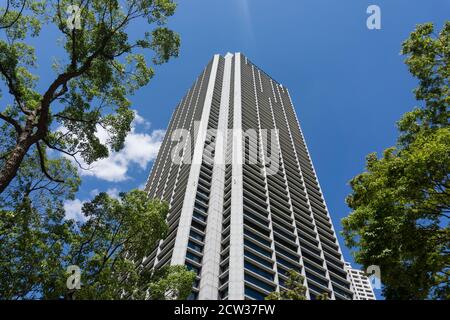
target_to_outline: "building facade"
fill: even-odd
[[[345,266],[348,273],[351,284],[351,288],[354,294],[353,300],[377,300],[373,290],[370,279],[368,278],[362,270],[352,268],[351,263],[345,263]]]
[[[352,292],[339,245],[288,90],[270,77],[240,53],[228,54],[224,56],[215,55],[177,106],[170,121],[166,134],[146,185],[149,197],[163,199],[170,205],[167,221],[169,225],[169,234],[146,259],[146,267],[159,268],[165,265],[184,265],[198,273],[191,299],[262,299],[270,292],[283,290],[289,270],[295,270],[304,276],[308,299],[314,299],[319,294],[327,293],[331,299],[352,299]]]

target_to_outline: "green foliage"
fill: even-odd
[[[49,208],[41,211],[33,206],[28,197],[11,210],[0,211],[0,250],[2,254],[0,261],[0,299],[31,299],[35,298],[56,299],[67,297],[79,299],[184,299],[190,294],[195,274],[182,266],[173,266],[162,269],[156,272],[143,268],[142,263],[158,241],[166,235],[167,227],[165,220],[168,209],[166,204],[157,200],[148,199],[145,192],[136,190],[120,194],[120,199],[111,198],[105,193],[101,193],[92,200],[83,205],[82,211],[87,220],[83,223],[65,219],[62,203],[59,201],[56,208]],[[81,289],[74,292],[67,292],[66,283],[68,276],[66,272],[68,265],[78,265],[81,270]]]
[[[413,141],[415,135],[420,131],[426,130],[438,127],[447,127],[450,114],[449,108],[450,102],[450,89],[449,85],[450,77],[450,22],[447,22],[438,36],[434,32],[434,26],[430,23],[418,25],[417,28],[403,44],[401,53],[406,55],[406,63],[410,71],[419,81],[419,85],[414,91],[417,100],[425,102],[425,108],[416,108],[412,111],[405,114],[399,122],[398,127],[402,133],[399,142],[405,145]]]
[[[40,145],[40,152],[37,146],[31,148],[29,152],[24,158],[14,180],[6,190],[0,196],[0,210],[13,210],[25,201],[30,201],[30,205],[36,208],[47,208],[56,211],[62,199],[73,199],[75,194],[80,184],[80,180],[76,168],[71,161],[65,158],[48,158],[46,154],[46,148]],[[3,126],[0,130],[5,133],[0,140],[0,154],[5,151],[5,146],[11,143],[12,136],[10,127]],[[45,170],[41,169],[44,162]]]
[[[144,192],[135,190],[126,194],[122,194],[120,199],[113,199],[105,193],[100,193],[90,202],[84,204],[82,211],[88,220],[80,226],[80,232],[74,235],[68,257],[71,264],[79,266],[83,272],[82,289],[76,293],[76,298],[92,299],[96,298],[107,299],[115,299],[120,298],[121,290],[128,292],[133,288],[138,278],[138,270],[133,261],[141,262],[158,240],[165,236],[167,229],[165,218],[167,211],[167,205],[156,200],[148,200]]]
[[[109,150],[117,151],[122,148],[134,116],[129,98],[138,89],[148,84],[154,73],[152,65],[161,64],[178,55],[180,40],[178,35],[167,27],[167,19],[174,14],[177,5],[171,0],[57,0],[6,0],[5,6],[0,8],[0,79],[4,84],[0,96],[3,107],[0,115],[0,245],[0,299],[53,298],[70,297],[78,299],[165,298],[170,291],[170,298],[185,298],[189,294],[194,275],[183,267],[174,266],[155,272],[143,268],[142,262],[157,242],[167,234],[167,205],[159,201],[149,200],[144,192],[137,191],[121,194],[119,199],[114,199],[102,193],[83,206],[84,223],[65,219],[64,199],[72,199],[80,184],[76,169],[68,159],[59,156],[80,157],[88,164],[108,156]],[[60,32],[59,42],[65,54],[55,58],[53,66],[55,76],[49,85],[39,81],[35,51],[30,39],[39,37],[43,31],[54,28]],[[82,270],[82,289],[74,293],[68,293],[66,288],[67,266],[77,264]],[[70,28],[73,21],[67,11],[70,6],[78,6],[80,16],[80,28]],[[107,131],[108,140],[102,143],[95,134],[101,128]],[[142,35],[134,31],[131,35],[130,30],[143,30]],[[129,29],[137,24],[139,28]]]
[[[185,300],[190,294],[192,290],[192,285],[196,277],[195,273],[191,271],[187,272],[185,266],[167,266],[155,272],[153,280],[149,286],[149,295],[151,299],[158,300],[171,300],[176,299]]]
[[[0,8],[0,46],[0,78],[8,90],[0,94],[4,106],[0,114],[0,119],[14,132],[14,141],[0,160],[0,194],[14,178],[22,160],[31,147],[39,144],[70,156],[79,156],[88,164],[107,156],[110,149],[116,151],[121,149],[134,116],[128,97],[140,88],[148,84],[154,73],[151,64],[162,64],[179,54],[180,36],[166,27],[168,17],[174,14],[177,5],[171,0],[103,0],[83,1],[63,0],[55,1],[7,0],[6,6]],[[54,64],[55,78],[43,91],[36,89],[44,87],[35,71],[36,65],[35,49],[29,44],[31,38],[40,36],[42,29],[56,27],[61,34],[60,43],[66,55],[57,58]],[[74,5],[79,7],[80,28],[71,28],[67,9]],[[107,129],[109,140],[102,143],[95,134],[99,128]],[[139,25],[143,33],[128,33],[132,25]],[[5,92],[9,95],[2,99]]]
[[[290,270],[288,279],[287,280],[285,286],[287,289],[280,292],[273,292],[268,295],[264,300],[306,300],[306,287],[303,285],[305,278],[294,270]]]
[[[22,203],[16,205],[14,210],[0,211],[0,264],[0,299],[31,299],[40,298],[44,290],[62,275],[63,266],[61,258],[64,254],[64,245],[70,240],[73,222],[64,220],[64,211],[61,205],[54,209],[45,208],[42,214],[33,206],[29,198],[25,198]]]
[[[16,179],[0,197],[0,299],[29,299],[40,298],[46,287],[53,286],[65,266],[64,256],[66,251],[66,245],[71,241],[74,231],[74,222],[65,220],[65,214],[62,199],[72,199],[79,185],[79,179],[73,166],[68,159],[56,159],[48,160],[47,170],[65,180],[64,184],[55,182],[47,178],[40,168],[38,151],[34,148],[24,159],[18,172]],[[3,136],[3,141],[8,142],[9,137]]]
[[[320,294],[316,296],[316,299],[319,300],[329,300],[329,296],[327,292]]]
[[[366,171],[351,180],[352,194],[347,197],[347,203],[352,210],[351,214],[342,220],[346,244],[355,248],[355,260],[364,266],[379,265],[381,269],[384,295],[388,299],[450,299],[450,260],[449,253],[450,235],[449,220],[450,204],[449,183],[450,161],[449,90],[448,84],[450,72],[450,23],[447,23],[439,36],[434,37],[432,24],[419,25],[403,45],[403,54],[407,55],[406,62],[412,74],[420,80],[419,86],[415,91],[417,99],[425,101],[425,106],[405,114],[399,123],[401,134],[398,145],[385,150],[383,157],[377,158],[377,154],[370,154],[367,158]]]

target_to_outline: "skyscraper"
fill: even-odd
[[[269,292],[283,290],[289,269],[295,270],[304,276],[308,299],[313,299],[319,294],[327,293],[331,299],[351,299],[353,295],[338,242],[299,124],[288,90],[270,77],[240,53],[228,54],[224,57],[215,55],[174,111],[163,142],[146,185],[149,196],[166,200],[170,205],[168,217],[169,234],[149,256],[145,262],[148,268],[159,268],[165,265],[186,265],[198,274],[191,299],[263,299]]]

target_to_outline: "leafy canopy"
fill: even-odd
[[[417,100],[424,102],[423,106],[405,114],[398,123],[400,134],[397,146],[386,149],[380,159],[375,153],[368,155],[365,172],[353,178],[350,183],[353,192],[347,197],[347,203],[352,210],[351,214],[342,220],[346,244],[354,248],[355,260],[366,268],[370,265],[379,265],[384,286],[383,292],[386,299],[450,299],[450,258],[449,254],[450,234],[449,222],[450,206],[449,180],[450,164],[449,88],[450,70],[450,22],[447,22],[440,34],[436,35],[432,24],[420,25],[403,44],[402,53],[407,56],[405,61],[410,71],[419,81],[419,86],[414,90]]]
[[[178,55],[180,40],[178,35],[167,27],[167,18],[174,14],[177,5],[171,0],[35,0],[7,0],[5,6],[0,8],[0,91],[1,110],[0,118],[13,135],[12,143],[2,146],[0,153],[0,193],[2,193],[14,178],[25,156],[32,146],[37,148],[42,170],[55,181],[63,181],[56,171],[52,176],[46,172],[48,164],[45,155],[46,149],[52,149],[69,156],[80,156],[87,164],[108,156],[108,149],[116,151],[122,148],[134,116],[128,97],[138,89],[146,85],[154,75],[153,65],[161,64]],[[39,82],[35,49],[31,44],[31,38],[39,37],[43,31],[56,29],[61,36],[58,42],[63,48],[63,56],[56,57],[53,64],[55,75],[50,84]],[[108,140],[103,144],[95,134],[100,127],[108,131]],[[129,31],[132,26],[139,26],[131,35]],[[75,14],[79,14],[79,27],[75,22]],[[69,8],[79,8],[71,13]],[[140,35],[136,30],[143,30]]]
[[[77,169],[67,157],[81,158],[88,164],[108,156],[109,150],[117,151],[122,148],[134,116],[129,97],[138,89],[148,84],[154,73],[153,66],[167,62],[172,57],[177,56],[180,43],[179,36],[167,27],[168,18],[174,14],[177,5],[171,0],[6,0],[0,10],[0,111],[0,299],[55,298],[96,299],[146,298],[163,299],[186,298],[190,291],[195,274],[186,270],[184,266],[170,266],[155,272],[144,267],[143,261],[157,242],[165,236],[167,229],[165,219],[168,205],[156,200],[149,200],[144,192],[136,191],[121,194],[119,200],[102,193],[83,205],[83,213],[86,221],[75,221],[67,218],[63,201],[73,198],[80,184]],[[35,50],[31,43],[48,31],[60,33],[57,41],[63,54],[54,58],[53,65],[54,76],[48,84],[39,80]],[[76,264],[81,268],[81,291],[67,292],[67,266]],[[102,143],[95,134],[101,128],[107,131],[108,140]]]
[[[120,199],[113,199],[105,193],[100,193],[90,202],[84,203],[82,211],[87,220],[83,223],[65,219],[65,213],[61,200],[52,208],[48,206],[42,209],[34,207],[30,198],[26,197],[11,210],[1,210],[0,215],[0,250],[2,254],[0,261],[0,299],[33,299],[37,298],[52,299],[66,298],[85,299],[186,299],[190,292],[196,275],[182,266],[169,266],[156,271],[145,269],[143,262],[157,242],[166,235],[167,227],[165,220],[167,212],[167,205],[161,201],[148,199],[145,192],[136,190],[120,194]],[[81,270],[81,289],[71,293],[67,290],[66,281],[69,276],[66,271],[69,265],[78,265]]]

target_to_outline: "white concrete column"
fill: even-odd
[[[220,108],[216,140],[214,161],[209,202],[209,206],[202,264],[202,272],[199,295],[199,300],[218,300],[218,293],[220,265],[221,237],[224,194],[225,166],[225,161],[227,141],[230,87],[231,76],[232,54],[228,53],[225,57],[224,72],[223,77]]]
[[[244,300],[244,255],[243,232],[243,178],[242,157],[243,153],[242,146],[242,111],[241,88],[241,53],[235,53],[234,92],[234,106],[233,129],[232,180],[231,208],[230,225],[230,238],[229,261],[229,290],[228,300]]]
[[[185,261],[186,252],[193,212],[195,201],[195,196],[197,189],[197,184],[199,177],[204,145],[205,143],[208,123],[217,73],[219,59],[219,55],[215,55],[213,61],[201,118],[198,130],[196,131],[197,137],[194,148],[191,167],[186,188],[182,211],[179,219],[180,219],[170,265],[184,265]]]

